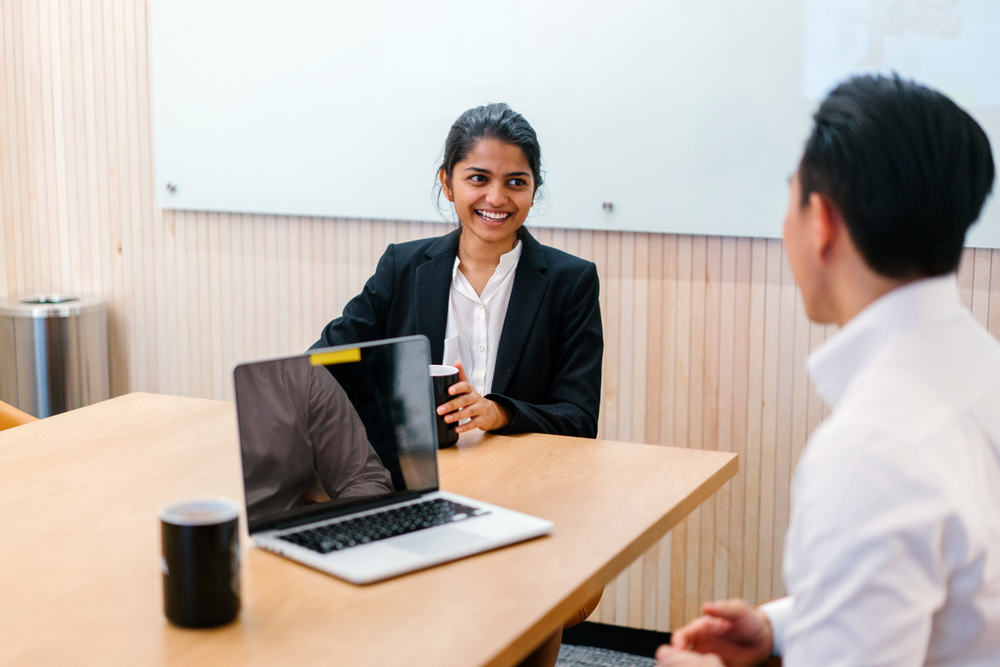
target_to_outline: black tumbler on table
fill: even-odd
[[[177,503],[161,509],[162,561],[165,615],[175,625],[191,628],[213,627],[227,623],[236,618],[240,608],[238,518],[240,508],[231,501],[223,499],[207,499]]]
[[[435,409],[453,398],[448,392],[449,387],[458,382],[459,376],[458,369],[452,366],[440,365],[430,365],[430,372],[433,383],[435,403]],[[445,422],[443,415],[436,415],[437,424],[438,446],[441,449],[453,446],[458,442],[458,435],[455,429],[458,422]]]

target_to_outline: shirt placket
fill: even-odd
[[[485,391],[488,349],[487,321],[485,304],[481,298],[477,297],[473,317],[473,341],[472,350],[475,361],[472,377],[473,384],[482,395]]]

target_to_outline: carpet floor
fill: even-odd
[[[653,657],[657,647],[670,641],[670,634],[591,622],[585,622],[564,630],[557,667],[650,667],[656,663]]]
[[[656,664],[653,658],[639,656],[627,653],[600,648],[562,644],[560,650],[557,662],[557,667],[652,667]]]

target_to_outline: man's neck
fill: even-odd
[[[835,295],[833,302],[832,322],[842,326],[852,319],[869,305],[894,289],[917,279],[917,277],[903,279],[889,278],[874,271],[858,257],[858,261],[842,267],[833,280]]]

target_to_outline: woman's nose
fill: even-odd
[[[486,194],[486,201],[490,206],[499,207],[506,203],[507,198],[505,193],[504,193],[502,184],[498,183],[494,183],[488,190]]]

